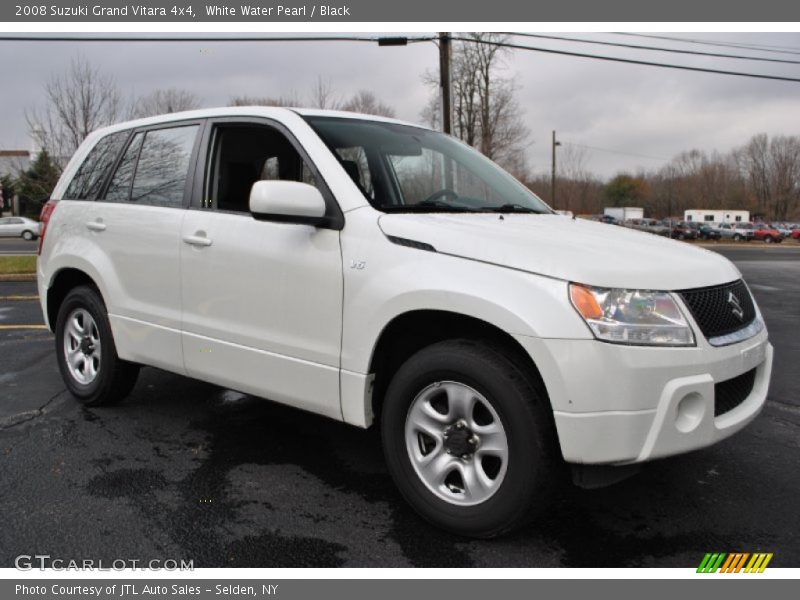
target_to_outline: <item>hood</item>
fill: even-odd
[[[383,214],[379,219],[379,225],[384,234],[430,244],[437,252],[521,270],[549,277],[601,287],[676,290],[716,285],[738,279],[742,276],[731,262],[719,254],[682,242],[627,228],[557,215],[475,213],[463,214],[428,213],[424,214]]]

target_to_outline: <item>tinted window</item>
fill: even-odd
[[[313,172],[287,138],[278,130],[265,126],[234,125],[216,127],[207,179],[204,206],[228,211],[245,212],[249,210],[249,196],[253,184],[260,180],[274,180],[295,181],[317,186]]]
[[[130,190],[137,158],[142,141],[144,137],[143,133],[137,133],[129,145],[122,158],[117,169],[112,178],[104,199],[111,201],[128,201],[130,194]]]
[[[131,202],[159,206],[178,207],[183,205],[184,191],[197,129],[197,125],[167,129],[162,129],[146,132],[136,169],[131,196]]]
[[[68,199],[93,200],[97,198],[122,146],[129,135],[129,131],[122,131],[105,136],[95,145],[81,165],[67,188],[64,197]]]

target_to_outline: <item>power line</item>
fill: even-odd
[[[773,75],[723,70],[655,62],[583,53],[529,46],[504,42],[498,42],[461,37],[454,37],[451,39],[465,42],[538,52],[616,62],[663,68],[667,68],[697,72],[727,75],[789,82],[800,83],[800,79]]]
[[[769,52],[781,54],[800,55],[800,48],[789,46],[775,46],[718,41],[706,40],[694,38],[684,38],[680,37],[633,33],[629,32],[614,32],[615,35],[627,36],[666,41],[672,41],[693,44],[753,50],[763,52]]]
[[[509,35],[524,37],[545,39],[618,47],[644,50],[664,52],[720,58],[735,59],[768,62],[791,64],[800,64],[798,60],[781,59],[708,52],[651,46],[604,41],[538,34],[524,33],[512,33]]]
[[[331,35],[315,36],[277,37],[255,36],[222,37],[206,36],[183,36],[179,37],[171,36],[166,37],[150,36],[127,36],[123,35],[105,36],[89,36],[78,34],[72,35],[44,36],[0,36],[0,41],[49,42],[313,42],[332,41],[365,42],[378,43],[382,45],[403,45],[407,43],[412,43],[433,41],[435,36],[427,36],[401,37],[395,36],[335,36]]]

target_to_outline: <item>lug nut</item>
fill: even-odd
[[[470,455],[465,453],[466,454],[462,454],[461,457],[464,461],[465,460],[469,459]]]

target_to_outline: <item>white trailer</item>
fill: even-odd
[[[725,223],[750,222],[750,212],[746,210],[712,209],[694,209],[690,210],[686,210],[683,218],[687,221],[707,223]]]
[[[633,219],[640,219],[644,218],[644,209],[640,207],[604,207],[604,215],[613,217],[619,221],[623,221]]]

